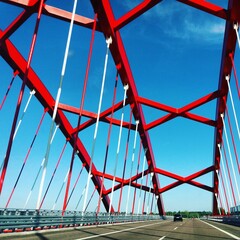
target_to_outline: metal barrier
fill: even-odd
[[[238,226],[240,226],[240,216],[238,215],[234,215],[230,216],[218,216],[208,217],[208,220],[219,222],[226,224]]]
[[[114,214],[110,215],[106,213],[101,213],[97,215],[93,212],[89,212],[82,214],[82,212],[76,211],[66,211],[63,217],[62,215],[62,211],[34,210],[8,209],[0,209],[0,233],[19,231],[26,231],[57,228],[73,227],[93,225],[108,224],[139,221],[144,221],[160,219],[160,215],[136,215]]]

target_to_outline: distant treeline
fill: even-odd
[[[212,215],[212,212],[210,211],[177,211],[179,212],[173,211],[167,211],[166,214],[168,216],[172,216],[177,213],[179,213],[185,218],[199,218],[205,216]]]

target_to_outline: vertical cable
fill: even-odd
[[[52,210],[54,210],[60,195],[65,184],[66,183],[69,172],[69,168],[68,170],[65,177],[61,187],[60,189],[57,197],[52,208]]]
[[[154,173],[155,172],[151,172],[150,175],[151,179],[150,177],[149,189],[148,196],[147,209],[147,211],[146,211],[148,215],[150,213],[150,209],[149,211],[150,207],[150,200],[151,192],[152,180]]]
[[[100,206],[102,198],[104,182],[106,169],[108,157],[109,147],[110,143],[110,139],[112,128],[113,119],[114,113],[114,107],[116,99],[116,95],[118,82],[118,72],[117,70],[115,81],[114,92],[112,102],[112,106],[110,120],[108,131],[108,134],[106,146],[105,156],[104,160],[103,173],[101,185],[100,192],[99,196],[97,209],[96,214],[98,214],[100,210]]]
[[[240,138],[240,134],[238,122],[236,115],[236,113],[233,99],[232,94],[232,93],[229,81],[230,81],[229,76],[230,75],[226,76],[226,80],[228,85],[229,93],[231,101],[233,111],[234,115],[234,117],[237,129],[238,135],[239,140]]]
[[[237,205],[234,191],[233,187],[232,180],[229,167],[227,157],[226,151],[224,145],[224,143],[222,146],[223,148],[225,160],[228,173],[228,177],[230,181],[230,183],[232,194],[234,201],[235,206]]]
[[[59,165],[61,160],[66,148],[67,144],[69,140],[70,139],[66,139],[65,143],[58,159],[57,163],[53,172],[50,180],[45,192],[41,202],[38,210],[40,210],[42,206],[47,194],[52,182],[54,177]]]
[[[132,119],[132,112],[131,110],[130,117],[128,132],[126,147],[125,155],[124,160],[124,164],[123,168],[122,179],[120,191],[120,195],[118,205],[118,213],[120,213],[121,202],[122,198],[123,184],[124,178],[125,176],[126,166],[128,155],[129,144],[130,134]]]
[[[19,73],[18,71],[15,71],[12,78],[7,90],[3,99],[0,106],[0,110],[1,110],[5,102],[10,90],[15,79],[16,75],[20,74]]]
[[[67,41],[65,51],[64,57],[61,74],[59,84],[59,86],[55,102],[54,108],[51,125],[50,128],[48,140],[46,149],[45,158],[43,169],[42,176],[39,189],[37,204],[36,209],[39,209],[41,199],[42,195],[43,187],[45,180],[47,168],[48,161],[51,147],[51,140],[52,138],[55,121],[56,116],[59,102],[61,93],[63,80],[65,73],[66,66],[67,62],[70,44],[71,36],[72,36],[72,32],[74,21],[75,14],[78,0],[74,0],[74,3],[72,12],[71,21],[69,29]]]
[[[230,202],[230,206],[233,206],[232,201],[232,197],[231,199],[229,184],[227,178],[225,167],[225,166],[222,160],[221,162],[221,163],[223,171],[223,175],[225,180],[227,192],[228,198]],[[219,150],[221,158],[222,159],[223,159],[222,156],[220,145],[219,143],[218,145]]]
[[[144,173],[146,158],[146,154],[145,156],[146,150],[144,154],[143,166],[142,170],[141,183],[139,195],[138,204],[138,209],[137,214],[139,215],[140,208],[141,198],[142,189],[143,181]]]
[[[67,207],[69,202],[76,187],[82,172],[85,166],[85,164],[82,164],[82,167],[75,182],[71,192],[69,196],[68,200],[66,204],[66,208]]]
[[[221,169],[219,172],[220,172],[220,176],[221,180],[224,193],[226,206],[227,208],[227,210],[229,213],[230,209],[227,196],[226,190],[223,178]]]
[[[136,175],[138,175],[140,164],[141,155],[142,147],[142,143],[140,140],[140,145],[138,157],[138,162],[137,166]],[[133,215],[135,207],[136,193],[136,188],[134,188],[134,192],[132,204],[132,210],[131,212]],[[138,183],[138,179],[137,178],[136,183]]]
[[[240,203],[240,195],[239,191],[238,184],[236,177],[235,170],[233,164],[231,152],[229,143],[228,138],[228,137],[225,124],[224,117],[222,113],[221,115],[222,120],[223,124],[223,127],[226,140],[229,154],[230,160],[231,165],[234,178],[236,188],[238,196],[238,200]]]
[[[238,31],[239,26],[238,23],[234,23],[233,27],[236,33],[237,38],[239,47],[240,49],[240,39]]]
[[[8,208],[8,206],[10,202],[14,192],[17,186],[17,185],[22,173],[27,161],[31,151],[34,143],[35,141],[41,126],[46,113],[47,112],[46,109],[45,109],[43,114],[41,118],[36,131],[32,141],[29,148],[26,156],[24,160],[21,168],[17,178],[16,180],[13,188],[6,204],[5,208]]]
[[[80,197],[78,202],[77,203],[75,210],[77,210],[78,207],[84,194],[86,190],[86,184],[85,186]]]
[[[103,76],[102,81],[101,91],[100,96],[98,110],[96,123],[95,128],[93,141],[92,148],[90,163],[88,176],[87,181],[86,189],[84,198],[83,209],[82,213],[84,214],[85,213],[87,197],[89,188],[90,180],[92,176],[92,166],[94,154],[96,139],[98,131],[99,120],[100,116],[101,107],[102,103],[103,93],[105,83],[107,66],[108,62],[108,55],[110,44],[112,43],[112,39],[111,37],[106,40],[107,45],[107,49],[105,59]]]
[[[112,183],[111,194],[109,208],[109,214],[111,213],[112,203],[113,199],[114,187],[116,177],[116,173],[118,162],[119,153],[120,149],[121,142],[122,128],[124,116],[124,110],[126,102],[127,93],[128,87],[128,85],[125,85],[124,88],[124,96],[121,118],[120,126],[119,131],[118,140],[116,156],[115,160],[114,173],[113,181]]]
[[[97,188],[95,186],[93,193],[92,193],[90,198],[87,204],[85,209],[84,210],[85,213],[87,209],[95,193]]]
[[[13,140],[15,139],[16,135],[21,124],[26,112],[29,105],[32,97],[35,93],[35,90],[32,90],[30,93],[28,100],[25,106],[24,110],[20,119],[18,123],[13,136]]]
[[[45,160],[45,156],[42,161],[37,174],[34,181],[28,196],[24,206],[25,209],[28,202],[29,201],[33,190],[36,184],[38,178],[40,174],[43,167]],[[57,128],[58,130],[59,125],[57,125],[55,131],[53,132],[56,133]],[[53,141],[55,134],[54,134],[52,138],[51,137],[51,142]]]
[[[131,168],[130,173],[130,177],[128,189],[127,199],[126,208],[125,214],[127,215],[128,213],[128,205],[130,196],[130,192],[131,180],[132,176],[133,164],[135,159],[135,155],[136,143],[138,130],[139,120],[137,120],[136,123],[135,133],[134,138],[134,142],[132,155]]]
[[[238,83],[238,79],[236,69],[233,58],[233,54],[231,52],[229,55],[231,60],[233,69],[234,75],[236,86],[236,88],[238,93],[238,97],[240,100],[240,91]]]
[[[84,105],[86,92],[88,80],[88,78],[90,67],[91,60],[93,47],[95,33],[97,20],[97,14],[95,14],[93,27],[92,32],[91,40],[90,45],[86,70],[84,81],[84,85],[83,86],[81,99],[80,104],[78,120],[77,125],[77,130],[80,125],[81,121],[82,113]],[[75,157],[75,154],[77,149],[78,131],[79,133],[78,129],[74,136],[74,144],[71,158],[70,165],[70,171],[68,177],[64,199],[62,211],[62,215],[63,215],[65,211],[69,201],[68,196],[71,178],[72,174],[72,170]]]
[[[145,206],[146,194],[148,192],[144,191],[144,195],[142,207],[142,215],[145,211],[143,210],[145,210]],[[148,176],[149,176],[147,173],[146,180],[146,187],[148,184]]]
[[[228,121],[228,124],[230,129],[230,133],[233,145],[233,147],[235,155],[236,161],[238,167],[238,171],[240,175],[240,166],[238,158],[238,155],[235,142],[232,129],[231,123],[228,111],[228,108],[226,108],[227,117]]]
[[[41,17],[44,0],[40,0],[39,8],[36,23],[32,40],[28,58],[26,69],[21,87],[17,102],[17,104],[15,112],[11,130],[6,153],[4,160],[3,168],[1,173],[0,180],[0,196],[1,194],[3,185],[6,173],[9,160],[13,141],[13,137],[16,127],[18,117],[25,89],[26,83],[27,83],[28,75],[32,58],[35,45],[39,26],[40,21]]]

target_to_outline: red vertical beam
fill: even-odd
[[[224,39],[222,54],[222,58],[220,70],[219,80],[219,84],[218,89],[223,93],[222,97],[218,98],[216,112],[217,127],[215,129],[214,160],[215,170],[218,170],[220,167],[220,153],[217,145],[222,143],[223,127],[221,116],[222,113],[225,113],[228,90],[227,82],[225,78],[228,74],[230,77],[232,70],[232,64],[231,59],[229,56],[230,52],[234,58],[234,56],[237,38],[236,33],[233,27],[234,22],[240,22],[240,0],[229,0],[228,10],[229,12],[229,20],[226,21],[226,25]],[[217,201],[214,195],[218,193],[218,187],[219,183],[218,176],[216,171],[214,171],[213,182],[214,189],[213,196],[213,214],[218,215]]]

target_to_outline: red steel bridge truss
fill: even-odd
[[[167,105],[149,98],[139,95],[138,88],[125,48],[121,32],[130,24],[139,20],[142,16],[164,2],[159,0],[144,0],[140,1],[127,11],[122,13],[112,7],[113,1],[107,0],[92,0],[88,3],[91,8],[92,18],[84,16],[73,9],[65,9],[60,6],[54,6],[54,1],[34,0],[1,0],[1,6],[13,18],[6,20],[1,16],[0,43],[0,55],[5,64],[1,71],[13,72],[13,77],[1,102],[0,119],[4,119],[5,111],[11,109],[11,119],[3,121],[8,134],[1,135],[2,148],[1,152],[0,191],[1,207],[9,207],[14,198],[24,171],[25,166],[31,159],[27,161],[33,148],[41,148],[41,152],[46,152],[41,163],[37,197],[37,208],[42,208],[53,178],[48,177],[47,165],[52,161],[52,154],[54,142],[55,127],[59,128],[65,143],[59,158],[59,162],[64,152],[67,144],[71,149],[65,169],[64,179],[58,180],[60,188],[61,181],[65,180],[64,190],[62,194],[62,206],[63,214],[67,207],[73,190],[78,183],[84,187],[81,201],[83,206],[82,211],[86,210],[90,200],[96,190],[98,202],[96,211],[100,211],[101,203],[107,212],[126,211],[120,208],[123,201],[129,205],[128,213],[137,211],[136,190],[151,194],[160,215],[165,215],[162,194],[185,183],[212,193],[212,206],[214,214],[219,214],[219,208],[224,200],[219,198],[220,164],[224,154],[221,150],[223,145],[224,126],[223,115],[227,122],[227,102],[229,94],[228,81],[236,81],[238,94],[237,67],[235,63],[235,56],[239,42],[238,29],[240,22],[240,0],[229,0],[226,8],[217,5],[208,1],[198,0],[178,0],[179,3],[225,21],[225,30],[219,69],[218,86],[214,91],[180,108]],[[182,176],[159,167],[155,158],[156,153],[152,145],[151,131],[177,118],[184,118],[213,128],[213,163],[209,166],[187,176]],[[36,67],[35,56],[44,50],[38,48],[39,35],[41,31],[42,21],[64,22],[69,27],[68,36],[58,91],[54,98],[55,91]],[[73,63],[65,63],[70,60],[69,44],[73,39],[71,27],[84,29],[89,35],[88,42],[90,46],[87,56],[87,65],[82,90],[78,94],[80,101],[80,108],[75,100],[72,104],[63,103],[69,101],[61,96],[61,92],[65,91],[65,67]],[[93,95],[91,99],[87,98],[88,76],[92,70],[91,59],[100,50],[93,47],[95,43],[106,39],[107,50],[103,74],[102,87],[100,95],[104,97],[104,83],[108,69],[107,64],[109,54],[116,72],[113,77],[115,81],[114,93],[111,101],[101,105],[102,100]],[[43,115],[36,132],[29,127],[29,131],[20,131],[16,134],[23,110],[26,93],[28,88],[43,110]],[[27,135],[34,135],[23,164],[19,166],[19,171],[13,175],[13,156],[16,149],[22,157],[24,149],[18,139],[18,133],[23,138]],[[126,161],[132,162],[129,138],[130,133],[138,138],[139,148],[136,143],[132,144],[134,158],[146,157],[146,167],[138,166],[136,158],[129,177],[126,173]],[[95,144],[98,139],[98,128],[104,124],[107,140],[102,141],[101,149],[104,153],[101,168],[98,162],[98,154]],[[191,112],[197,108],[205,105],[215,100],[215,115],[213,119]],[[238,151],[239,138],[232,137],[237,143],[233,141],[233,162],[236,157],[237,164],[235,180],[239,181],[239,172]],[[34,24],[26,27],[32,29],[33,33],[30,38],[22,33],[21,39],[16,39],[15,34],[22,28],[27,25],[30,20],[34,20]],[[164,112],[163,116],[149,122],[143,108]],[[16,104],[10,104],[12,89],[16,84],[14,79],[22,80],[18,90]],[[202,183],[196,179],[212,172],[213,182],[208,185]],[[109,157],[108,152],[112,142],[118,143],[117,150],[113,157]],[[121,148],[124,154],[120,156],[121,131],[125,131],[126,146]],[[170,184],[162,186],[158,178],[162,175],[173,180]],[[50,128],[40,129],[40,125],[47,115],[50,120]],[[233,192],[234,177],[232,177],[231,184],[235,205],[238,201],[239,190]],[[98,111],[86,109],[87,101],[98,105]],[[124,97],[118,101],[116,96],[119,92],[120,80],[123,87]],[[117,171],[120,167],[115,162],[121,159],[125,163],[121,174]],[[45,142],[37,143],[38,134],[46,135]],[[80,158],[82,166],[80,170],[73,167]],[[32,125],[36,121],[37,115],[31,111]],[[29,51],[26,55],[21,45],[29,45]],[[142,82],[147,89],[152,80],[148,79]],[[25,175],[24,182],[35,182],[31,178]],[[122,195],[124,190],[129,188],[131,192],[129,201],[129,194]],[[88,129],[94,130],[93,142],[89,133]],[[115,166],[115,170],[107,170],[110,163]],[[124,117],[124,113],[129,112],[130,120]],[[6,85],[1,78],[1,89]],[[46,60],[42,57],[41,62],[42,67]],[[80,175],[84,172],[88,175],[84,178]],[[110,135],[114,128],[116,136]],[[78,179],[74,175],[74,171],[78,172]],[[91,139],[90,143],[86,140],[86,136]],[[51,66],[45,66],[51,72]],[[239,95],[237,101],[239,113]],[[57,46],[59,40],[55,39]],[[36,162],[34,169],[38,168]],[[140,181],[144,177],[145,181]],[[73,3],[69,4],[71,8]],[[76,181],[74,186],[74,177]]]

